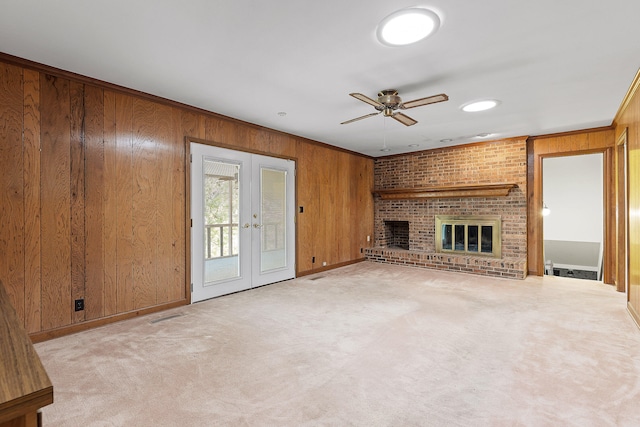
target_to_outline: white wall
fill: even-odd
[[[603,154],[590,154],[574,156],[550,158],[543,159],[543,200],[552,213],[543,219],[544,225],[544,240],[552,240],[586,242],[603,242]]]

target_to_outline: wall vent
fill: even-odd
[[[156,319],[150,321],[150,322],[148,323],[153,324],[168,320],[183,316],[183,314],[175,314],[171,315]]]

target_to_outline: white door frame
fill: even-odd
[[[254,154],[229,148],[221,147],[187,139],[187,146],[190,162],[187,173],[188,191],[187,209],[189,213],[188,247],[190,275],[190,283],[189,302],[195,302],[295,277],[296,238],[295,209],[295,161],[276,157]],[[227,281],[204,283],[204,243],[199,236],[200,231],[204,232],[204,216],[196,212],[202,212],[203,193],[196,196],[195,192],[202,192],[202,164],[204,158],[236,164],[240,167],[240,196],[239,229],[241,248],[249,248],[250,256],[245,252],[240,258],[240,277]],[[262,213],[260,209],[260,174],[263,167],[271,170],[284,171],[286,178],[286,265],[282,268],[275,268],[264,272],[261,266],[261,225]],[[197,177],[200,183],[194,181]]]
[[[285,245],[286,263],[284,267],[263,271],[261,255],[262,254],[261,239],[252,239],[252,246],[252,287],[262,286],[295,277],[295,217],[296,213],[295,200],[295,161],[254,154],[252,158],[252,177],[259,177],[263,168],[284,172],[286,179],[286,240]],[[259,199],[262,194],[262,188],[252,188],[252,220],[254,214],[258,214],[258,219],[262,219],[261,204]],[[262,184],[262,179],[256,179],[258,187]]]

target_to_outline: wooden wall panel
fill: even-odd
[[[322,209],[321,202],[321,188],[322,174],[313,172],[319,165],[328,165],[321,156],[321,148],[311,145],[299,146],[299,156],[297,190],[299,198],[298,205],[304,207],[304,213],[298,215],[298,247],[299,271],[312,271],[322,266],[322,258],[324,254],[321,250],[322,244],[325,240],[324,226],[328,219]],[[315,262],[311,261],[315,257]]]
[[[335,238],[336,232],[336,223],[331,219],[335,218],[336,208],[336,194],[340,189],[335,186],[337,171],[331,168],[325,167],[315,171],[320,174],[320,203],[319,214],[314,223],[323,225],[321,227],[324,232],[319,241],[322,242],[331,242],[330,245],[317,245],[316,248],[319,258],[317,261],[330,265],[334,263],[333,259],[336,252],[336,247],[338,243]],[[337,162],[337,152],[320,150],[321,154],[319,158],[320,164],[329,165],[335,165]]]
[[[157,190],[157,209],[155,225],[157,259],[157,291],[156,304],[168,302],[171,298],[173,255],[173,221],[174,217],[173,202],[173,181],[174,177],[173,158],[174,147],[173,140],[173,116],[171,107],[161,105],[156,107],[156,121],[155,132],[156,150],[158,154],[156,158],[154,186]],[[182,203],[178,199],[177,203]]]
[[[296,149],[297,145],[294,138],[286,135],[279,135],[263,130],[260,140],[261,140],[262,151],[269,153],[275,156],[282,156],[292,158],[296,158]]]
[[[188,111],[181,111],[176,109],[180,114],[180,127],[176,136],[176,138],[181,140],[184,144],[184,137],[187,136],[199,139],[205,139],[205,118],[203,115]]]
[[[319,176],[311,173],[312,169],[312,159],[316,158],[319,148],[312,145],[301,145],[298,147],[297,180],[297,200],[298,210],[296,227],[297,233],[297,263],[298,271],[310,271],[321,265],[321,260],[319,260],[315,250],[317,241],[319,241],[320,227],[313,227],[314,223],[319,225],[317,221],[321,214],[319,211]],[[312,257],[316,257],[316,263],[312,263]],[[304,209],[302,213],[298,212],[300,208]]]
[[[356,180],[350,180],[346,199],[349,218],[349,227],[356,229],[354,230],[345,230],[346,235],[353,235],[357,237],[357,242],[350,242],[347,248],[349,252],[348,252],[347,257],[351,259],[356,259],[361,256],[360,251],[361,242],[360,231],[360,225],[358,219],[358,212],[357,205],[359,201],[358,193],[362,187],[361,179]],[[359,175],[357,158],[352,157],[348,157],[347,160],[349,163],[349,176]]]
[[[180,109],[174,108],[172,112],[172,127],[173,133],[170,146],[171,154],[170,170],[172,174],[171,191],[172,195],[171,254],[171,267],[169,283],[167,285],[167,295],[168,301],[177,301],[185,298],[185,272],[186,255],[185,218],[186,202],[185,187],[185,155],[184,130],[182,126],[182,115]]]
[[[96,319],[104,316],[104,229],[105,225],[104,198],[104,163],[105,159],[104,146],[104,99],[103,90],[86,84],[84,98],[85,121],[84,132],[85,156],[85,225],[85,314],[87,319]]]
[[[156,226],[158,206],[157,201],[158,188],[155,183],[157,162],[157,144],[154,137],[156,123],[155,116],[156,106],[151,102],[140,99],[134,99],[133,112],[134,139],[133,144],[133,210],[132,214],[133,224],[133,286],[134,308],[138,309],[143,307],[155,305],[157,298],[157,251]]]
[[[71,320],[71,252],[70,229],[70,177],[71,173],[70,162],[70,103],[69,80],[42,74],[41,79],[41,157],[46,160],[41,162],[41,239],[42,261],[41,265],[42,277],[42,328],[46,330],[70,324]]]
[[[360,249],[372,247],[373,233],[372,225],[374,222],[374,210],[373,199],[369,196],[373,190],[373,185],[374,176],[373,163],[363,158],[359,158],[353,157],[352,161],[354,165],[352,169],[357,178],[353,180],[351,198],[352,202],[352,223],[358,229],[358,233],[350,233],[349,236],[357,236],[357,241],[354,240],[355,245],[352,249],[351,259],[356,259],[364,256]],[[367,236],[371,236],[369,241],[367,241]]]
[[[117,313],[117,230],[118,223],[117,212],[117,186],[118,178],[116,168],[117,164],[116,113],[116,97],[115,93],[105,90],[103,94],[104,115],[103,119],[104,129],[104,158],[103,175],[104,191],[103,196],[104,220],[103,224],[104,274],[104,299],[103,312],[106,317]]]
[[[527,241],[527,264],[528,274],[533,274],[535,275],[540,273],[538,269],[540,264],[544,264],[542,257],[542,245],[543,240],[542,229],[542,217],[538,217],[534,212],[542,201],[541,196],[542,187],[540,179],[535,179],[540,175],[539,172],[542,165],[541,156],[534,151],[534,142],[528,138],[527,143]]]
[[[612,146],[613,128],[600,128],[597,129],[547,136],[532,137],[529,139],[535,142],[535,151],[536,155],[552,155],[557,156],[566,155],[566,153],[581,154],[586,154],[601,151]]]
[[[230,122],[211,117],[205,117],[205,140],[217,143],[228,145],[240,146],[237,127],[235,123]]]
[[[331,180],[329,184],[328,191],[332,188],[336,190],[335,195],[333,215],[337,219],[338,215],[343,215],[344,221],[333,221],[333,234],[328,237],[328,241],[333,241],[334,245],[327,260],[332,264],[336,264],[341,260],[348,260],[351,244],[349,237],[351,230],[349,230],[351,225],[350,220],[350,207],[349,203],[350,188],[353,183],[349,178],[351,174],[350,165],[348,161],[348,155],[344,153],[332,150],[336,155],[335,164],[337,168],[338,172],[331,175]]]
[[[117,312],[121,313],[130,311],[134,309],[133,264],[133,98],[127,95],[116,94],[116,179],[116,262]]]
[[[278,153],[282,154],[287,153],[293,157],[298,158],[298,147],[304,144],[298,142],[295,138],[291,137],[287,137],[283,138],[279,138],[271,144],[276,145]]]
[[[41,255],[40,224],[41,211],[40,206],[40,103],[40,72],[25,69],[23,73],[24,102],[23,119],[24,126],[23,137],[24,161],[24,185],[25,237],[24,242],[25,252],[25,328],[28,333],[41,331]]]
[[[0,189],[0,255],[0,279],[8,293],[19,317],[24,320],[24,297],[25,293],[24,282],[24,265],[25,261],[24,244],[24,185],[22,144],[23,110],[22,72],[20,68],[0,63]]]
[[[71,182],[70,194],[71,200],[70,212],[71,216],[71,299],[75,300],[85,298],[85,186],[85,155],[84,132],[84,85],[77,82],[70,82],[70,114],[71,136],[70,154]],[[73,311],[73,324],[86,320],[85,311]]]
[[[234,146],[239,150],[245,150],[249,151],[254,149],[258,149],[262,151],[265,146],[265,142],[263,138],[262,139],[263,133],[259,130],[254,128],[240,127],[236,127],[231,140]]]

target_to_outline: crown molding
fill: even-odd
[[[614,118],[612,125],[618,122],[626,110],[629,104],[635,95],[640,85],[640,68],[635,76],[633,81],[624,97],[622,102]]]

